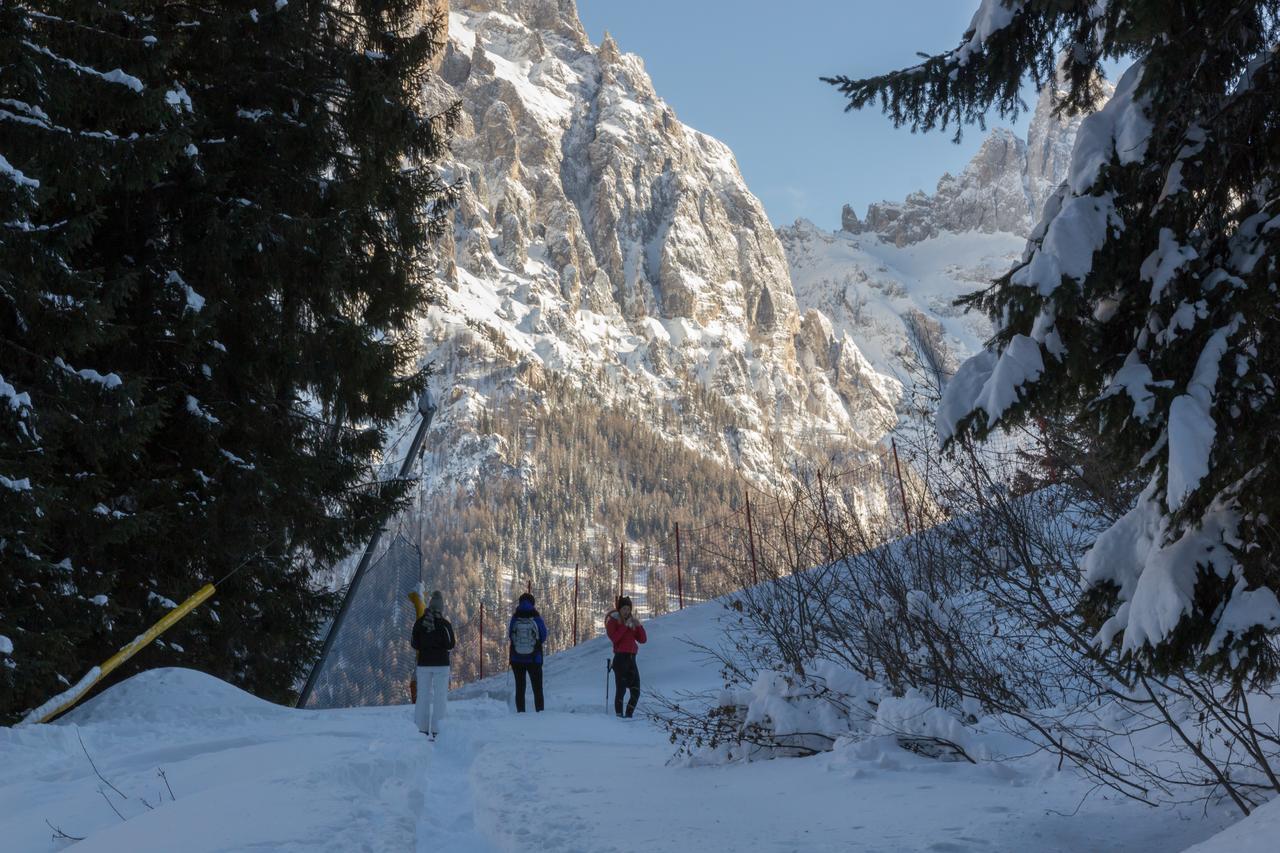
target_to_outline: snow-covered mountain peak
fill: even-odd
[[[544,34],[552,34],[568,40],[580,48],[586,49],[590,44],[585,29],[581,23],[574,0],[443,0],[445,10],[475,15],[485,15],[491,20],[505,18],[516,23],[525,31]]]
[[[1037,102],[1026,141],[1009,129],[997,128],[986,136],[973,158],[958,175],[942,174],[934,193],[914,192],[901,201],[871,204],[864,218],[846,204],[842,211],[842,228],[836,232],[824,232],[805,219],[779,230],[801,308],[819,310],[832,320],[835,331],[855,339],[876,370],[909,381],[904,367],[912,361],[945,377],[966,357],[978,350],[992,331],[986,317],[964,313],[954,304],[957,297],[982,288],[1016,262],[1047,198],[1066,176],[1081,117],[1061,118],[1053,112],[1060,92],[1048,86]]]
[[[532,470],[517,450],[483,438],[478,418],[506,401],[539,406],[545,382],[554,382],[605,408],[625,404],[656,425],[672,410],[682,414],[665,428],[669,438],[762,482],[782,483],[800,456],[849,456],[876,444],[894,422],[898,385],[875,371],[854,342],[824,318],[806,316],[796,299],[783,246],[725,144],[684,124],[656,92],[640,57],[622,51],[610,35],[597,47],[587,39],[572,3],[553,0],[454,0],[449,11],[449,43],[429,101],[440,104],[461,101],[463,117],[449,170],[463,182],[453,232],[442,253],[443,296],[423,322],[429,353],[452,390],[438,419],[439,444],[471,448],[437,484],[463,485],[481,475]]]
[[[1047,86],[1040,95],[1025,140],[1008,128],[998,128],[987,134],[978,151],[959,175],[943,174],[932,195],[918,190],[900,202],[884,201],[870,205],[865,217],[861,218],[847,204],[842,213],[842,229],[853,234],[872,233],[899,247],[927,240],[945,232],[956,233],[970,232],[1028,234],[1038,218],[1044,202],[1065,177],[1081,116],[1062,118],[1053,113],[1060,96],[1057,87]]]

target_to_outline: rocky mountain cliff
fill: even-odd
[[[623,52],[608,35],[598,47],[587,38],[571,0],[454,0],[449,13],[449,45],[428,98],[437,106],[460,100],[463,118],[450,169],[462,187],[453,233],[443,253],[441,298],[424,322],[423,334],[447,397],[432,444],[452,448],[449,464],[438,470],[432,488],[473,482],[477,477],[516,473],[532,462],[479,429],[480,414],[510,399],[538,407],[549,382],[568,388],[602,408],[624,404],[675,440],[760,482],[783,482],[793,459],[806,454],[854,455],[876,443],[894,422],[895,384],[873,370],[852,339],[797,303],[783,247],[724,144],[683,124],[655,91],[640,58]]]

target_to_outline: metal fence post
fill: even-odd
[[[907,534],[912,536],[912,529],[904,483],[902,475],[898,453],[896,446],[896,440],[891,439],[891,444],[899,487],[900,491]]]
[[[820,497],[821,501],[828,548],[828,562],[834,562],[834,549],[832,533],[824,481],[821,471],[818,471],[818,479],[820,490]]]
[[[680,527],[679,523],[675,523],[675,530],[676,557],[677,573],[678,599],[680,609],[683,609],[684,604],[683,595],[681,556]]]

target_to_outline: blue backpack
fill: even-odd
[[[533,617],[518,617],[515,621],[511,631],[512,642],[515,653],[523,656],[534,655],[540,638],[537,623]]]

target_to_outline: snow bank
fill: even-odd
[[[129,720],[169,720],[217,714],[287,714],[289,709],[265,701],[210,675],[193,670],[178,668],[161,668],[145,671],[106,690],[70,712],[63,718],[66,722],[81,725]]]
[[[1070,772],[1058,772],[1053,756],[1029,756],[1007,763],[941,762],[906,752],[891,735],[869,735],[813,759],[694,768],[673,765],[666,733],[643,720],[621,723],[603,710],[607,641],[596,640],[547,658],[547,713],[516,715],[509,709],[510,673],[452,693],[441,741],[430,745],[415,731],[409,707],[307,712],[270,705],[202,673],[177,669],[150,671],[115,686],[54,725],[0,729],[0,834],[6,850],[47,853],[64,850],[44,821],[84,838],[75,850],[141,853],[237,853],[254,850],[487,853],[536,845],[541,850],[610,853],[754,850],[1033,850],[1051,853],[1119,849],[1132,853],[1167,853],[1201,840],[1230,823],[1219,809],[1154,810],[1122,798],[1085,797],[1090,785]],[[652,708],[651,691],[705,690],[721,683],[718,671],[681,640],[716,645],[725,609],[714,602],[648,621],[650,642],[641,648],[642,711]],[[957,734],[952,720],[938,718],[918,696],[890,702],[877,719],[884,729]],[[129,799],[108,794],[125,819],[110,810],[79,740],[101,770]],[[174,798],[156,774],[164,769]]]
[[[161,668],[145,671],[110,688],[59,718],[58,723],[89,724],[139,718],[157,720],[171,719],[176,715],[198,715],[216,712],[269,713],[287,710],[253,696],[214,677],[197,671],[178,668]],[[76,684],[29,712],[21,723],[26,725],[35,723],[59,707],[82,696],[92,687],[100,672],[99,667],[93,667]],[[5,636],[0,638],[0,651],[12,655],[12,645]]]
[[[1258,808],[1247,818],[1207,840],[1186,849],[1183,853],[1274,853],[1280,840],[1280,800],[1275,800]]]
[[[378,709],[378,713],[347,711],[323,715],[270,705],[209,676],[187,670],[167,669],[146,672],[115,686],[53,724],[0,730],[0,850],[28,853],[56,853],[69,843],[53,839],[51,825],[80,838],[74,849],[88,853],[239,853],[246,850],[369,851],[373,853],[404,853],[416,850],[416,825],[423,811],[423,742],[416,736],[406,708]],[[93,765],[114,787],[100,782]]]
[[[735,728],[738,734],[712,746],[694,749],[688,760],[695,766],[829,752],[839,740],[866,734],[870,729],[883,693],[879,685],[844,667],[825,661],[817,661],[805,675],[770,671],[761,672],[747,689],[724,689],[719,696],[716,714]]]

